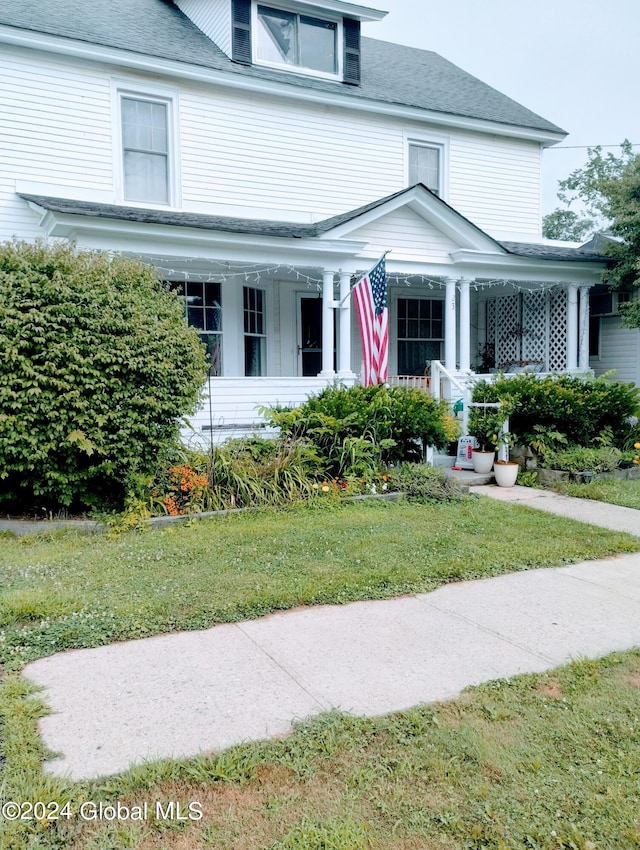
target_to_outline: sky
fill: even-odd
[[[543,162],[543,214],[561,205],[556,197],[558,181],[586,162],[587,151],[566,146],[618,145],[625,137],[639,146],[635,149],[640,154],[640,110],[637,96],[638,60],[640,32],[640,0],[445,0],[439,3],[429,0],[359,0],[360,4],[390,12],[382,21],[364,25],[364,35],[434,51],[570,133],[564,142],[545,151]]]

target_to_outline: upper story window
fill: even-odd
[[[338,73],[338,60],[337,47],[338,25],[334,22],[266,6],[257,5],[257,60],[277,64],[294,66],[334,75]]]
[[[180,206],[179,131],[177,125],[179,91],[172,88],[150,84],[140,91],[135,81],[113,78],[111,87],[112,99],[114,162],[114,183],[116,199],[121,202],[162,206]]]
[[[408,148],[408,185],[412,186],[418,183],[422,183],[433,192],[438,195],[442,195],[442,147],[438,145],[431,145],[424,143],[409,141]]]
[[[327,13],[326,17],[317,17],[313,14],[306,14],[296,9],[296,4],[283,0],[284,9],[268,5],[256,0],[231,0],[232,24],[232,59],[243,64],[259,63],[335,80],[351,85],[359,85],[361,76],[360,21],[341,15],[339,11]]]
[[[169,176],[169,153],[168,106],[166,102],[127,97],[121,99],[123,167],[124,200],[160,204],[168,204],[170,195]]]

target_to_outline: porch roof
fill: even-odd
[[[417,188],[423,189],[438,204],[442,205],[508,254],[529,259],[568,262],[583,262],[603,263],[611,260],[587,246],[571,247],[541,243],[498,241],[487,234],[423,186],[417,184],[353,210],[313,223],[302,223],[210,215],[180,211],[132,207],[37,195],[18,193],[24,200],[48,212],[90,218],[95,218],[223,232],[290,239],[312,239],[321,236],[342,225],[353,221],[395,200]]]
[[[558,246],[541,243],[526,243],[506,241],[500,243],[507,252],[519,256],[545,260],[564,261],[595,262],[602,263],[608,261],[612,259],[583,246],[573,248],[565,246]]]

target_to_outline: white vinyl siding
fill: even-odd
[[[621,327],[620,317],[608,316],[600,318],[600,335],[599,358],[590,358],[590,367],[595,370],[596,375],[600,375],[615,368],[615,379],[624,382],[634,382],[640,386],[640,329],[625,329]]]
[[[290,211],[316,220],[353,209],[406,187],[405,144],[407,133],[416,132],[397,119],[378,118],[276,99],[259,101],[246,95],[219,92],[215,100],[204,100],[196,90],[182,95],[183,138],[190,140],[189,157],[183,149],[184,201],[199,204],[214,201],[258,209],[264,217],[270,208],[281,212]],[[540,235],[540,153],[538,144],[517,140],[501,140],[491,136],[451,131],[448,158],[448,202],[480,227],[532,235]],[[215,137],[216,157],[210,156],[212,133]]]
[[[407,138],[442,134],[442,129],[407,121],[277,98],[263,97],[192,83],[165,89],[175,92],[172,126],[180,129],[180,149],[175,155],[174,205],[191,212],[306,221],[315,221],[359,207],[405,188],[407,179],[405,151]],[[123,202],[122,187],[117,185],[119,134],[111,96],[112,86],[128,96],[155,96],[155,88],[165,91],[161,78],[150,83],[145,76],[127,75],[126,88],[101,65],[41,55],[7,47],[0,56],[0,68],[7,105],[0,118],[5,139],[0,178],[3,235],[33,237],[34,215],[14,194],[15,180],[46,184],[45,194],[111,203]],[[504,230],[539,235],[540,151],[536,143],[464,131],[449,131],[447,202],[487,232]]]
[[[450,148],[449,187],[448,202],[476,225],[490,233],[494,231],[507,231],[541,237],[541,152],[539,143],[467,133],[451,134]]]
[[[369,243],[367,250],[369,254],[380,254],[393,247],[393,259],[443,263],[450,262],[449,252],[457,250],[459,246],[445,236],[416,213],[405,207],[390,213],[372,223],[350,233],[348,238],[360,241],[365,241]]]
[[[113,180],[109,83],[109,78],[102,68],[91,64],[41,56],[35,63],[33,53],[5,46],[0,53],[0,77],[2,81],[3,107],[0,113],[0,137],[2,141],[2,156],[0,160],[0,240],[15,236],[28,239],[38,237],[37,217],[15,193],[16,181],[32,181],[39,184],[55,184],[58,196],[106,198],[113,196]]]

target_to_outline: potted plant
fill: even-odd
[[[497,485],[504,487],[511,487],[515,485],[520,466],[519,462],[510,459],[510,448],[515,440],[515,436],[512,432],[501,430],[498,434],[497,444],[496,448],[504,447],[504,451],[500,453],[504,456],[496,460],[493,467],[494,476]]]
[[[503,425],[510,412],[502,405],[500,408],[492,407],[471,407],[469,417],[469,434],[475,438],[479,446],[472,451],[473,468],[476,473],[487,473],[491,471],[494,463],[496,450],[500,444]]]

